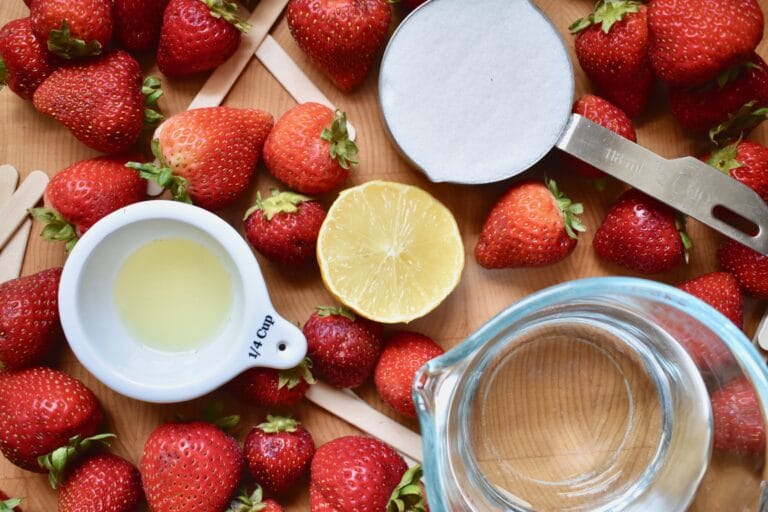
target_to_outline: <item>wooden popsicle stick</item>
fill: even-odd
[[[336,107],[310,79],[272,36],[267,35],[254,54],[273,76],[298,103],[313,102],[320,103],[336,111]],[[356,130],[349,122],[347,127],[351,140],[356,139]]]
[[[47,184],[49,180],[47,174],[41,171],[33,171],[25,179],[4,207],[0,211],[0,248],[4,247],[11,237],[27,217],[27,210],[37,204],[43,196]]]
[[[365,401],[356,396],[334,388],[322,382],[311,386],[306,396],[311,401],[322,408],[369,434],[389,444],[401,453],[414,461],[421,463],[423,459],[421,437],[409,429],[369,406]]]
[[[12,237],[0,252],[0,283],[16,278],[20,276],[32,224],[32,219],[26,219],[16,231]]]
[[[19,177],[18,172],[12,165],[5,164],[0,166],[0,209],[4,206],[13,194],[16,189]]]
[[[220,105],[237,79],[250,61],[254,53],[278,18],[289,0],[261,0],[248,20],[250,27],[247,33],[243,34],[238,50],[223,64],[214,71],[193,100],[188,109],[211,107]]]

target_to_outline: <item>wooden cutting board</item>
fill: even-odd
[[[590,231],[583,235],[575,252],[559,265],[533,270],[484,270],[474,262],[473,251],[480,227],[491,205],[507,187],[507,183],[470,187],[431,183],[402,160],[388,140],[382,124],[377,103],[376,73],[372,74],[361,89],[348,95],[339,92],[307,59],[292,40],[284,18],[271,31],[275,38],[337,106],[346,111],[359,132],[360,163],[346,185],[353,185],[377,178],[415,184],[428,190],[449,207],[458,220],[467,251],[467,264],[461,285],[439,309],[407,327],[427,334],[449,349],[498,312],[521,297],[547,286],[582,277],[606,275],[630,275],[626,270],[597,261],[591,246],[592,237],[608,207],[624,187],[614,181],[602,194],[569,173],[556,154],[548,158],[530,174],[554,177],[572,198],[585,204],[584,220]],[[51,175],[78,160],[97,155],[78,142],[61,125],[35,112],[31,105],[7,91],[0,92],[0,163],[7,162],[19,168],[22,178],[33,169],[45,169]],[[179,411],[192,417],[210,398],[175,406],[152,406],[118,396],[100,384],[78,364],[68,349],[64,349],[58,359],[60,368],[82,380],[98,395],[107,413],[109,430],[119,434],[113,450],[137,464],[147,435],[159,424]],[[316,268],[288,272],[259,258],[276,307],[286,318],[304,323],[315,306],[331,303]],[[663,92],[659,90],[652,109],[636,123],[640,143],[667,157],[697,155],[706,150],[705,140],[688,137],[669,115]],[[291,98],[258,61],[253,60],[237,82],[225,104],[237,107],[259,107],[279,116],[295,104]],[[50,512],[56,509],[56,497],[43,476],[19,470],[3,459],[0,463],[0,488],[12,495],[26,496],[25,512]],[[695,243],[690,266],[654,278],[674,284],[717,268],[714,253],[721,237],[692,220],[688,229]],[[317,446],[341,435],[356,433],[356,429],[306,402],[291,412],[311,430]],[[24,275],[64,263],[64,247],[39,239],[40,226],[34,226],[23,271]],[[206,78],[202,76],[183,80],[162,79],[166,94],[160,103],[166,116],[184,110]],[[567,25],[590,11],[593,0],[540,0],[536,3],[550,16],[570,43]],[[265,192],[276,183],[262,168],[247,196],[222,214],[236,226],[258,189]],[[226,400],[228,410],[243,415],[239,438],[263,418],[265,411],[247,407],[229,399],[222,393],[213,394]],[[22,0],[8,0],[0,3],[0,25],[28,14]],[[308,511],[308,492],[306,484],[283,502],[288,511]],[[746,306],[746,332],[751,337],[764,305],[748,299]],[[358,391],[374,407],[397,418],[377,397],[371,384]],[[720,500],[710,499],[706,508],[697,505],[696,510],[734,511],[729,496],[721,496]],[[589,91],[589,83],[576,64],[577,95]],[[767,124],[752,133],[752,138],[766,144]],[[146,72],[158,73],[151,58],[143,60]],[[768,57],[768,44],[764,43],[758,51]],[[745,474],[731,474],[730,478],[751,478]],[[330,206],[334,195],[321,198]],[[764,10],[768,11],[768,0],[761,0]],[[416,428],[415,421],[404,424]]]

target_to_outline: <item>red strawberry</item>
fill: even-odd
[[[110,454],[98,454],[89,457],[78,464],[76,468],[71,471],[60,488],[58,512],[134,512],[138,506],[143,494],[139,472],[131,463],[120,457]]]
[[[158,427],[148,438],[140,463],[140,472],[149,507],[154,512],[165,512],[185,510],[215,511],[225,509],[236,491],[243,465],[243,456],[237,441],[212,424],[204,422],[187,423],[169,423]]]
[[[681,284],[679,288],[704,301],[719,311],[741,329],[743,328],[743,310],[741,293],[736,279],[730,274],[726,272],[712,272],[698,277]]]
[[[112,5],[111,0],[35,0],[30,6],[30,16],[34,32],[42,39],[48,42],[49,50],[63,58],[68,59],[101,54],[111,41],[113,28]]]
[[[714,79],[723,69],[748,59],[762,38],[764,19],[759,3],[755,0],[655,0],[649,4],[650,60],[657,77],[670,85],[678,87],[698,86]]]
[[[621,109],[600,97],[588,94],[580,98],[573,106],[573,113],[578,114],[636,143],[636,133],[631,120]],[[599,179],[607,176],[602,171],[569,155],[564,155],[569,165],[582,176],[591,179]]]
[[[620,196],[616,203],[612,206],[595,235],[593,245],[598,256],[612,263],[640,272],[650,274],[669,271],[679,264],[688,261],[688,251],[692,245],[690,239],[684,230],[684,225],[672,208],[634,189],[630,189]]]
[[[257,485],[254,491],[250,496],[244,495],[235,498],[231,503],[227,512],[283,512],[284,509],[273,499],[263,499],[263,495],[261,486]]]
[[[403,331],[395,334],[387,342],[376,366],[374,376],[376,388],[382,398],[392,407],[402,415],[412,418],[417,417],[411,392],[416,372],[430,360],[443,354],[444,350],[428,337],[414,332]]]
[[[53,268],[0,284],[0,370],[16,370],[40,363],[55,345],[63,339],[59,316],[57,299],[61,268]]]
[[[544,266],[556,263],[568,256],[575,248],[577,241],[576,231],[586,231],[577,216],[584,211],[580,203],[573,203],[559,191],[555,182],[548,179],[545,183],[530,181],[524,181],[511,187],[494,206],[484,224],[474,253],[479,264],[487,268],[524,267]]]
[[[24,499],[18,498],[9,498],[7,494],[0,490],[0,512],[23,512],[18,506]]]
[[[701,158],[707,163],[751,188],[756,191],[764,201],[768,202],[768,147],[755,142],[745,140],[737,142],[716,150],[712,153]]]
[[[721,245],[717,254],[720,265],[723,269],[733,274],[744,292],[761,300],[768,300],[768,256],[763,255],[735,241],[729,240]]]
[[[644,110],[653,88],[654,77],[648,54],[649,44],[649,34],[646,7],[638,1],[630,0],[610,1],[600,0],[590,16],[578,20],[569,27],[572,34],[576,34],[575,49],[580,65],[600,93],[632,117],[636,117]]]
[[[125,51],[117,51],[94,61],[63,67],[56,70],[38,87],[33,98],[35,108],[42,113],[53,116],[71,131],[76,138],[93,149],[106,153],[119,153],[127,151],[138,139],[144,127],[145,117],[150,122],[160,115],[150,109],[145,114],[145,99],[143,92],[147,94],[147,104],[152,107],[162,92],[155,89],[158,82],[154,79],[148,79],[143,90],[141,71],[138,62]]]
[[[310,359],[306,358],[303,362],[295,368],[288,370],[279,370],[268,368],[254,368],[247,370],[230,382],[227,386],[228,391],[237,398],[251,405],[258,407],[283,407],[292,405],[300,401],[305,395],[310,385],[314,384],[315,380],[311,371],[312,363]]]
[[[29,18],[23,18],[9,22],[0,29],[0,88],[6,84],[14,92],[24,99],[32,99],[34,92],[38,87],[53,71],[58,64],[58,60],[48,52],[44,41],[40,40],[33,32]]]
[[[146,51],[156,46],[159,39],[164,10],[168,4],[168,0],[114,0],[114,29],[116,37],[123,47],[132,52]]]
[[[344,307],[318,307],[304,326],[303,331],[307,340],[308,354],[314,364],[314,373],[321,379],[338,388],[354,388],[363,384],[373,371],[381,351],[382,343],[380,326],[366,319],[358,317]]]
[[[272,115],[261,110],[226,107],[213,107],[190,110],[171,117],[160,126],[152,143],[152,149],[159,164],[144,164],[128,163],[129,167],[139,170],[142,177],[157,181],[162,187],[170,189],[174,199],[189,202],[210,210],[222,208],[234,202],[250,184],[265,140],[273,125]]]
[[[363,512],[380,512],[386,510],[391,496],[407,469],[405,462],[402,457],[389,446],[375,439],[365,436],[346,436],[334,440],[320,447],[313,458],[311,468],[311,484],[314,488],[314,494],[311,490],[311,511],[316,512],[322,510],[344,512],[352,511]]]
[[[759,457],[763,457],[765,453],[765,426],[758,399],[750,383],[745,378],[741,377],[731,381],[720,389],[712,393],[711,398],[714,426],[714,449],[718,451],[724,451]]]
[[[38,458],[66,444],[75,436],[83,438],[93,435],[102,421],[102,411],[97,398],[82,382],[54,369],[37,367],[18,371],[0,373],[0,451],[14,464],[29,471],[42,472],[47,471],[38,464]]]
[[[355,143],[349,139],[346,123],[346,115],[338,110],[335,114],[328,107],[315,103],[305,103],[292,108],[281,117],[265,142],[264,151],[265,164],[272,175],[300,193],[309,194],[319,194],[331,191],[341,185],[348,177],[350,165],[357,164],[356,157],[358,149]]]
[[[146,183],[133,171],[124,166],[130,158],[124,157],[100,157],[75,163],[55,175],[46,187],[45,201],[51,208],[35,208],[29,211],[37,219],[47,224],[41,235],[48,240],[65,242],[67,250],[71,250],[79,237],[101,218],[125,206],[146,199]]]
[[[241,37],[240,33],[247,31],[248,25],[241,20],[237,14],[237,5],[229,0],[170,0],[164,12],[157,54],[157,63],[161,72],[172,77],[188,75],[216,68],[228,59],[239,47]]]
[[[273,189],[271,197],[262,200],[260,193],[257,194],[257,203],[246,212],[244,222],[245,235],[253,247],[270,260],[285,265],[297,265],[314,261],[318,234],[327,213],[320,203],[305,196],[289,192],[283,192]]]
[[[311,435],[304,426],[291,418],[268,415],[267,421],[252,429],[245,440],[244,449],[247,464],[254,478],[268,493],[282,495],[291,490],[308,471],[315,451],[314,443]]]
[[[287,19],[290,30],[299,47],[328,75],[337,87],[347,93],[363,82],[387,38],[391,15],[390,8],[386,0],[290,0],[287,9]]]

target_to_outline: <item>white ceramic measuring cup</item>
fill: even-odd
[[[668,160],[578,115],[571,114],[575,82],[568,52],[557,30],[530,0],[431,0],[412,12],[393,34],[383,58],[379,81],[380,102],[385,125],[402,154],[416,167],[421,169],[432,181],[473,184],[501,181],[526,171],[556,147],[649,194],[763,254],[768,254],[768,206],[754,191],[693,157]],[[716,206],[723,206],[757,225],[756,233],[747,233],[714,215]]]
[[[290,368],[299,364],[306,355],[306,341],[300,329],[280,316],[271,304],[259,266],[251,250],[236,230],[216,215],[192,205],[162,200],[152,200],[131,205],[106,216],[85,233],[68,256],[60,282],[59,305],[62,324],[71,348],[81,363],[103,383],[117,392],[138,400],[160,403],[178,402],[199,397],[215,389],[250,367]],[[114,299],[114,285],[118,271],[127,257],[140,247],[155,239],[184,238],[198,243],[217,256],[231,277],[233,297],[228,319],[217,335],[197,349],[183,352],[166,352],[153,349],[136,340],[120,318]]]

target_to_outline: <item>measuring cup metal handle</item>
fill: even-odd
[[[762,254],[768,255],[768,206],[755,191],[696,158],[690,157],[668,160],[637,144],[574,113],[556,146],[562,150],[650,195]],[[714,209],[718,206],[723,207],[754,223],[758,228],[757,234],[746,233],[714,216]]]
[[[246,341],[247,345],[243,348],[239,359],[241,367],[239,371],[254,367],[265,367],[279,369],[287,369],[296,367],[306,357],[307,347],[306,339],[299,328],[273,311],[269,311],[260,315],[255,322],[255,327]]]

